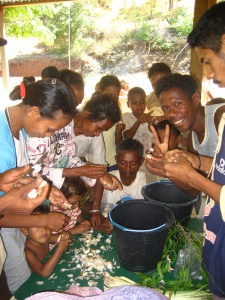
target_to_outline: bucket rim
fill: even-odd
[[[163,224],[155,228],[149,229],[140,230],[136,229],[128,228],[124,226],[117,223],[118,222],[113,221],[111,217],[111,213],[118,205],[122,205],[123,203],[127,204],[129,202],[135,203],[136,201],[137,203],[140,201],[147,203],[151,202],[150,201],[143,199],[136,199],[132,200],[118,201],[116,205],[110,209],[109,214],[109,219],[112,225],[121,230],[125,232],[126,232],[145,233],[158,231],[169,228],[174,224],[175,218],[174,214],[168,207],[164,207],[164,206],[160,204],[152,203],[151,204],[162,207],[163,209],[167,210],[170,214],[169,222]]]
[[[178,203],[162,202],[159,200],[154,199],[150,197],[145,194],[144,193],[145,189],[149,186],[153,185],[157,183],[164,183],[169,185],[173,185],[176,186],[176,188],[180,190],[184,193],[186,192],[178,188],[172,181],[168,180],[158,180],[158,181],[150,183],[142,187],[141,192],[141,193],[145,200],[154,203],[158,203],[158,200],[160,204],[164,204],[169,207],[182,207],[191,205],[198,201],[200,196],[199,194],[190,201],[188,202],[182,203]],[[193,196],[186,194],[191,197]]]

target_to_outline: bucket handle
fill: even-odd
[[[110,214],[109,216],[110,222],[111,222],[113,226],[125,232],[133,232],[140,233],[153,232],[163,228],[166,226],[166,223],[155,228],[151,229],[142,230],[132,229],[127,228],[117,223],[112,220]]]
[[[140,233],[153,232],[165,227],[167,224],[165,223],[155,228],[151,229],[142,230],[132,229],[127,228],[119,224],[112,220],[111,215],[109,212],[109,219],[111,223],[114,227],[118,228],[123,231],[126,232],[136,232]],[[126,200],[124,201],[128,201],[130,200]]]

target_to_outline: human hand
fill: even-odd
[[[176,162],[181,156],[186,158],[191,164],[194,167],[192,168],[198,169],[199,167],[200,162],[199,159],[199,155],[194,154],[190,152],[177,149],[175,149],[166,153],[165,158],[167,160],[170,162]]]
[[[3,190],[1,191],[6,192],[18,185],[18,183],[22,184],[24,183],[20,183],[21,180],[28,170],[29,170],[30,166],[28,164],[27,166],[15,168],[8,170],[0,174],[0,190]],[[30,177],[28,181],[27,179],[29,178],[26,178],[25,184],[31,182]]]
[[[90,218],[91,225],[94,231],[95,231],[99,228],[101,227],[101,212],[99,211],[95,212],[92,212],[89,214]]]
[[[168,123],[165,128],[165,132],[163,142],[161,143],[159,139],[159,137],[156,130],[155,129],[153,125],[150,125],[150,129],[153,135],[155,142],[155,146],[154,150],[159,153],[163,154],[167,152],[169,148],[168,143],[169,145],[169,141],[170,129]]]
[[[102,231],[107,234],[111,234],[113,230],[113,227],[111,223],[108,218],[107,218],[103,216],[102,215],[102,220],[101,225],[98,229]]]
[[[170,178],[171,181],[181,182],[181,183],[189,185],[190,181],[190,179],[189,178],[193,171],[194,170],[192,164],[188,161],[187,157],[183,156],[184,155],[180,155],[175,158],[177,159],[171,159],[171,157],[168,158],[164,157],[163,162],[163,166],[165,173],[166,176]]]
[[[50,212],[47,214],[42,215],[45,219],[45,226],[48,227],[54,231],[58,231],[68,225],[70,218],[66,215],[62,213],[58,212]]]
[[[81,172],[79,176],[85,176],[91,178],[98,179],[104,176],[107,172],[107,164],[97,164],[89,163],[85,165],[77,168],[77,170],[78,168]]]
[[[91,228],[91,224],[88,220],[84,220],[86,221],[82,222],[74,227],[75,231],[74,233],[76,234],[80,234],[85,233]]]
[[[48,197],[51,203],[61,209],[64,210],[68,209],[69,206],[70,208],[70,204],[63,193],[57,188],[52,186]]]
[[[103,177],[99,179],[102,184],[104,188],[104,189],[112,191],[117,189],[122,190],[123,188],[121,183],[114,175],[107,173],[103,176]]]
[[[165,177],[165,171],[164,171],[162,162],[163,158],[162,156],[160,157],[154,157],[154,155],[152,154],[148,155],[147,155],[145,159],[145,164],[149,172],[155,175],[162,176],[160,177]]]
[[[71,235],[70,231],[62,231],[60,235],[61,235],[61,239],[64,240],[72,240],[72,233]]]
[[[152,119],[151,114],[151,112],[147,112],[149,113],[143,113],[138,119],[138,121],[142,124],[146,123],[150,123]]]
[[[124,131],[124,130],[126,127],[125,123],[123,121],[119,121],[121,122],[117,123],[116,128],[116,132],[120,132]]]
[[[59,242],[58,243],[57,249],[61,252],[65,252],[68,248],[69,244],[70,244],[71,240],[65,240],[61,238]]]
[[[46,200],[49,189],[49,184],[47,184],[42,188],[39,187],[43,181],[44,180],[40,177],[36,178],[31,178],[27,179],[28,183],[21,185],[19,183],[19,186],[12,189],[7,192],[2,196],[1,197],[0,212],[4,213],[4,214],[8,213],[23,214],[31,214],[32,212],[36,207],[40,205]],[[28,193],[32,191],[33,189],[37,189],[37,197],[32,199],[28,198]]]

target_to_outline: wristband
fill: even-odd
[[[220,209],[223,221],[225,222],[225,186],[222,186],[222,188],[220,194]]]
[[[101,210],[99,209],[93,209],[92,211],[91,209],[89,213],[93,213],[100,212],[101,214]]]

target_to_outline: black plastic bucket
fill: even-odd
[[[172,210],[175,216],[176,220],[180,222],[184,226],[186,226],[192,211],[194,203],[199,200],[199,196],[195,197],[190,196],[180,189],[174,184],[170,181],[166,180],[161,180],[156,182],[148,184],[142,188],[142,194],[145,199],[154,203],[158,203],[168,207],[168,208]]]
[[[125,268],[131,271],[147,272],[155,269],[159,260],[161,259],[166,239],[170,228],[174,222],[174,216],[170,209],[159,204],[149,203],[151,202],[141,199],[143,200],[136,200],[120,201],[109,211],[109,218],[113,226],[116,243],[120,264]]]

